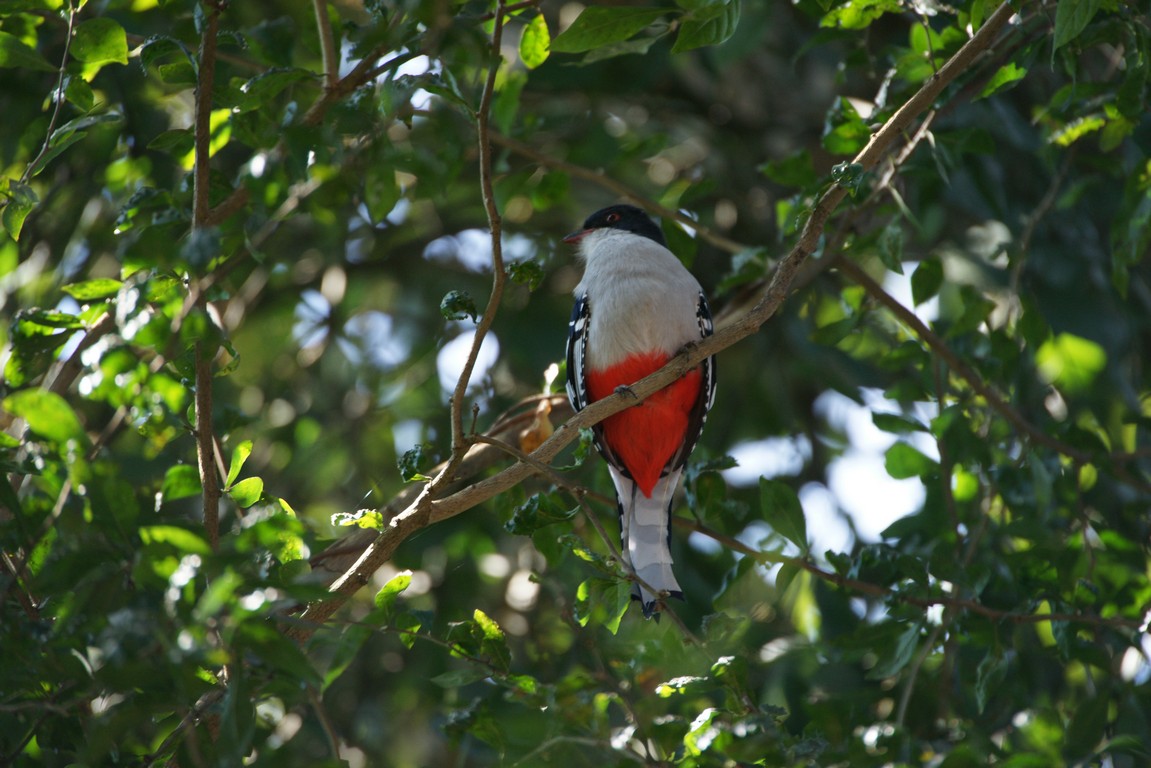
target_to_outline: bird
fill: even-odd
[[[573,292],[575,298],[566,348],[566,386],[569,399],[576,412],[655,372],[686,346],[713,334],[711,310],[699,282],[667,247],[661,228],[636,206],[620,204],[598,210],[587,218],[580,229],[562,239],[577,246],[577,256],[584,265],[583,275]],[[695,447],[716,394],[716,363],[713,355],[679,379],[635,406],[610,416],[593,428],[594,444],[607,463],[616,493],[621,530],[622,558],[635,577],[632,598],[640,602],[645,618],[658,617],[665,595],[683,599],[683,593],[673,571],[670,549],[670,530],[673,498],[688,458]]]

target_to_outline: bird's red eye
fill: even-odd
[[[607,215],[606,219],[607,223],[612,224],[619,222],[621,218],[621,214],[613,212]]]

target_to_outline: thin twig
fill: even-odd
[[[63,80],[65,76],[74,31],[75,21],[78,11],[74,3],[69,1],[66,37],[56,85],[53,92],[54,107],[45,134],[45,139],[38,154],[26,167],[20,179],[20,183],[26,183],[51,148],[51,142],[65,98],[63,90]]]
[[[326,0],[313,0],[319,42],[321,50],[324,73],[325,90],[330,90],[336,87],[339,79],[339,64],[334,37]]]
[[[459,376],[450,402],[452,439],[451,455],[447,467],[428,484],[429,498],[442,482],[453,475],[468,448],[468,440],[464,432],[463,419],[464,402],[481,347],[493,323],[501,302],[506,278],[502,255],[502,220],[495,198],[492,176],[492,154],[489,125],[491,108],[499,66],[502,61],[501,46],[505,17],[503,0],[498,5],[490,43],[490,62],[476,117],[479,152],[479,169],[481,193],[489,225],[492,256],[492,289],[486,306],[476,325],[471,347]]]

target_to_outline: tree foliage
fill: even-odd
[[[1104,0],[914,2],[682,0],[627,4],[405,0],[389,3],[20,0],[0,6],[0,68],[4,69],[0,259],[5,342],[2,410],[0,763],[18,765],[935,765],[1143,765],[1150,759],[1151,439],[1148,432],[1151,208],[1148,4]],[[585,429],[631,402],[617,395],[572,418],[556,374],[577,270],[560,238],[590,211],[623,197],[659,216],[672,247],[709,288],[720,331],[634,389],[642,398],[712,351],[720,353],[720,392],[676,511],[673,547],[687,598],[651,622],[629,607],[630,582],[618,559],[610,484]],[[915,506],[883,530],[825,549],[826,519],[894,503],[875,485],[833,483],[854,437],[828,403],[866,404],[884,441],[883,474],[918,489]],[[737,477],[733,449],[764,441],[792,447],[798,461],[749,461]]]

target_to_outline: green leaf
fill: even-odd
[[[799,547],[800,551],[805,554],[810,550],[806,532],[806,519],[798,496],[793,488],[783,481],[760,478],[760,506],[763,519],[767,520],[774,530]]]
[[[1057,50],[1078,36],[1084,30],[1101,6],[1102,0],[1058,0],[1055,16],[1054,39],[1053,48]]]
[[[545,18],[542,13],[536,16],[525,26],[519,42],[519,55],[524,64],[529,70],[537,68],[547,60],[550,50],[550,34]]]
[[[1109,715],[1108,710],[1114,700],[1113,696],[1105,694],[1093,696],[1078,704],[1068,725],[1067,729],[1064,753],[1071,763],[1076,763],[1092,754],[1098,745],[1107,735]]]
[[[831,177],[834,183],[847,190],[853,197],[857,196],[866,189],[865,185],[868,175],[861,164],[844,162],[836,165],[832,168]]]
[[[264,483],[261,477],[252,477],[240,481],[229,488],[228,493],[239,507],[246,508],[251,506],[256,503],[262,498],[264,489]]]
[[[804,188],[814,184],[818,179],[810,152],[802,150],[779,159],[762,164],[758,169],[765,177],[783,186],[799,188]]]
[[[917,306],[936,296],[942,286],[944,278],[944,273],[942,262],[937,259],[928,259],[920,263],[911,276],[911,287],[913,303]]]
[[[39,389],[27,389],[15,393],[4,399],[3,406],[11,414],[26,421],[31,431],[62,449],[73,442],[79,446],[87,445],[87,437],[77,415],[65,399],[51,391]]]
[[[378,510],[366,509],[361,509],[354,512],[338,512],[333,514],[330,519],[331,525],[339,527],[347,527],[354,526],[367,529],[382,530],[384,523],[383,516]]]
[[[1093,114],[1079,117],[1065,124],[1052,132],[1048,140],[1049,142],[1062,147],[1067,147],[1084,137],[1106,127],[1107,121],[1102,115]]]
[[[0,68],[21,68],[39,71],[47,71],[56,72],[57,68],[48,62],[41,54],[14,35],[0,30]]]
[[[181,552],[192,554],[207,555],[211,554],[211,548],[207,541],[191,530],[171,525],[142,526],[139,530],[141,541],[145,544],[167,544]]]
[[[740,16],[740,0],[714,0],[693,10],[681,21],[675,44],[672,49],[672,53],[680,53],[706,46],[723,44],[733,35],[738,25]]]
[[[544,272],[541,266],[534,260],[524,260],[526,261],[510,262],[505,270],[512,281],[526,286],[529,291],[533,291],[542,283],[544,276]]]
[[[918,623],[915,623],[904,630],[893,645],[884,654],[877,663],[867,674],[868,679],[883,679],[893,676],[903,669],[911,660],[917,648],[922,626]]]
[[[537,493],[515,508],[511,518],[505,525],[506,530],[515,535],[529,535],[546,526],[569,520],[577,513],[578,508],[566,509],[556,502],[553,494],[547,493]]]
[[[505,673],[510,669],[511,657],[504,632],[498,623],[477,607],[473,613],[473,630],[479,643],[481,653],[489,663],[499,671]]]
[[[586,626],[590,623],[601,624],[613,634],[617,634],[623,617],[631,601],[632,590],[630,584],[624,581],[613,581],[595,578],[583,581],[577,589],[574,617],[581,626]]]
[[[662,223],[661,229],[665,235],[670,250],[688,267],[692,267],[698,248],[698,243],[679,223],[666,218]]]
[[[588,52],[579,63],[583,65],[588,65],[620,56],[635,54],[643,55],[661,38],[657,36],[647,36],[626,41],[605,45]]]
[[[253,443],[249,440],[245,440],[234,447],[231,458],[226,483],[226,487],[231,487],[236,480],[244,464],[249,457],[252,451]]]
[[[392,576],[376,594],[374,598],[374,603],[376,608],[386,612],[391,611],[400,594],[407,590],[411,583],[413,574],[412,570],[404,570]]]
[[[1045,342],[1036,353],[1036,361],[1040,378],[1046,382],[1069,392],[1079,392],[1088,389],[1097,376],[1106,366],[1106,353],[1102,346],[1090,340],[1066,333],[1062,333]]]
[[[904,442],[897,442],[885,453],[885,468],[890,477],[897,479],[907,479],[922,476],[937,469],[937,463],[909,444]]]
[[[904,233],[902,225],[897,219],[893,219],[883,230],[879,237],[878,248],[880,259],[887,268],[896,274],[903,275],[903,255]]]
[[[585,9],[570,27],[551,41],[551,52],[579,53],[627,40],[665,15],[666,11],[661,9],[608,7],[593,6]]]
[[[95,104],[95,95],[91,87],[82,77],[72,76],[66,77],[65,94],[65,98],[71,103],[83,112],[87,112],[91,110]]]
[[[865,28],[886,13],[898,13],[902,11],[900,0],[852,0],[832,10],[821,19],[820,26],[827,27],[856,30]]]
[[[115,295],[123,285],[122,281],[110,278],[99,278],[63,286],[62,290],[80,302],[104,299]]]
[[[659,684],[655,688],[655,694],[661,698],[667,698],[680,694],[697,692],[712,687],[713,683],[709,678],[697,676],[680,676]]]
[[[402,478],[405,482],[426,481],[432,479],[420,472],[420,467],[425,461],[425,452],[431,449],[431,445],[419,444],[405,452],[396,462]]]
[[[440,304],[440,311],[445,320],[454,321],[470,318],[475,322],[478,314],[474,301],[466,291],[451,290],[445,295]]]
[[[198,495],[202,492],[202,488],[198,468],[188,464],[178,464],[172,466],[166,471],[161,491],[161,497],[164,503]]]
[[[472,666],[462,669],[449,671],[432,677],[429,681],[440,688],[451,689],[458,688],[484,680],[491,676],[489,671],[481,667]]]
[[[716,718],[720,716],[720,711],[713,707],[707,707],[701,711],[690,724],[688,732],[684,735],[683,743],[686,754],[691,757],[700,757],[711,745],[719,733],[719,729],[712,725]]]
[[[8,201],[3,209],[2,222],[5,230],[13,240],[18,240],[25,220],[34,208],[38,205],[39,201],[37,196],[30,186],[15,179],[9,179]]]
[[[82,22],[76,27],[73,41],[70,49],[72,54],[77,60],[90,64],[116,63],[126,65],[128,61],[128,49],[125,31],[118,22],[106,17],[101,17]]]
[[[846,155],[855,155],[870,141],[871,131],[849,99],[839,97],[828,111],[822,141],[825,149],[833,154]],[[843,184],[837,177],[836,182]],[[858,173],[862,173],[861,166]]]
[[[298,83],[315,80],[315,74],[305,69],[291,68],[274,68],[253,77],[240,86],[241,97],[236,106],[239,110],[248,111],[267,108],[273,98],[286,89]]]
[[[150,140],[147,145],[148,149],[166,153],[176,156],[181,156],[194,150],[194,135],[190,128],[164,130]]]
[[[1011,62],[998,69],[980,93],[980,98],[985,98],[1022,80],[1027,75],[1028,69]]]
[[[88,134],[84,131],[74,131],[62,134],[58,131],[53,133],[48,145],[47,151],[37,157],[30,169],[30,176],[36,176],[44,170],[50,162],[74,144],[80,141]]]
[[[996,693],[1005,676],[1009,666],[1008,658],[1002,654],[989,652],[980,663],[977,669],[975,685],[976,700],[979,713],[983,713],[987,704]]]

